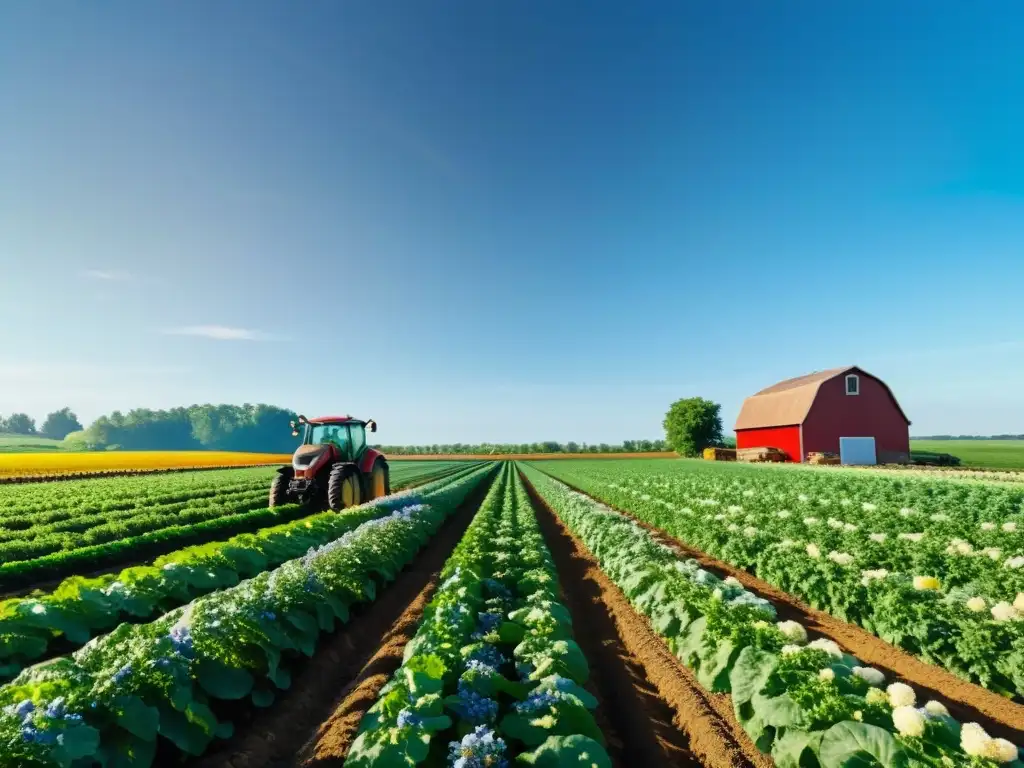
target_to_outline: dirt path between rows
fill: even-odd
[[[602,570],[596,560],[553,513],[524,477],[525,483],[536,510],[541,529],[556,564],[567,607],[573,618],[574,636],[590,663],[593,682],[605,710],[609,751],[617,766],[704,766],[711,768],[765,768],[773,762],[757,750],[733,716],[732,704],[727,696],[707,693],[691,673],[674,655]]]
[[[374,602],[353,611],[350,621],[320,643],[315,654],[293,677],[292,686],[267,710],[257,710],[247,723],[236,723],[236,735],[190,763],[193,768],[281,768],[298,765],[341,765],[363,714],[376,698],[377,692],[400,664],[404,646],[413,633],[435,587],[440,570],[471,521],[491,484],[482,481],[429,543],[401,573],[393,583],[382,589]]]
[[[664,544],[671,547],[681,555],[698,561],[702,567],[720,577],[734,576],[747,588],[772,602],[777,610],[779,620],[795,620],[804,625],[809,633],[832,639],[851,655],[885,673],[887,682],[902,681],[917,690],[920,705],[930,698],[943,702],[952,716],[962,723],[977,722],[991,735],[1018,742],[1024,732],[1024,706],[958,677],[939,667],[925,662],[857,626],[810,607],[795,597],[744,570],[712,557],[629,513],[611,505],[565,482],[569,487],[634,520]]]

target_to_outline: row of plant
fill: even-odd
[[[260,489],[237,493],[209,496],[187,502],[99,513],[85,518],[76,518],[57,524],[32,525],[23,530],[5,532],[9,538],[0,541],[0,560],[7,562],[31,559],[60,551],[70,551],[78,548],[126,538],[173,525],[190,524],[267,506],[267,489]]]
[[[921,527],[935,526],[908,538],[894,532],[886,523],[908,518],[897,513],[887,518],[875,510],[859,509],[854,524],[831,516],[827,510],[816,517],[802,511],[759,506],[758,493],[751,488],[700,484],[703,472],[681,481],[678,469],[645,467],[609,477],[604,466],[545,466],[547,472],[665,531],[696,548],[750,572],[816,607],[867,629],[888,642],[971,681],[1008,696],[1024,697],[1024,569],[1014,567],[1018,553],[999,563],[962,541],[950,541],[939,532],[945,521],[929,522]],[[782,474],[796,482],[819,473],[790,469]],[[780,472],[767,471],[759,473],[771,478]],[[701,495],[685,490],[698,485]],[[1002,536],[1020,536],[1016,531],[1006,531]]]
[[[27,517],[31,519],[59,519],[60,514],[68,517],[179,502],[184,502],[220,493],[267,488],[273,475],[273,468],[245,468],[236,469],[173,473],[160,475],[74,480],[58,483],[43,483],[22,485],[0,486],[0,517],[5,520]]]
[[[204,596],[147,624],[122,624],[110,634],[94,639],[73,654],[27,669],[0,690],[0,766],[150,766],[161,738],[187,756],[201,754],[215,738],[230,736],[233,729],[226,713],[237,710],[238,700],[262,707],[272,704],[277,690],[288,688],[296,659],[314,654],[320,635],[347,621],[353,604],[373,600],[380,586],[391,581],[475,486],[494,475],[486,466],[422,494],[423,501],[366,522],[334,540],[236,586]]]
[[[223,540],[186,548],[158,557],[152,564],[129,567],[119,572],[90,577],[75,576],[66,580],[51,592],[0,601],[0,680],[12,677],[27,665],[56,652],[67,652],[126,620],[137,621],[152,618],[201,595],[236,584],[332,540],[363,523],[404,506],[420,503],[424,495],[449,480],[442,478],[415,490],[397,493],[340,513],[326,512]],[[461,473],[468,474],[478,469],[467,466]]]
[[[267,491],[265,487],[260,493],[262,501],[254,509],[234,511],[200,522],[184,523],[174,520],[167,527],[94,545],[79,546],[68,551],[60,551],[26,560],[0,562],[0,590],[11,590],[29,587],[43,580],[63,578],[86,570],[113,568],[125,563],[158,556],[171,550],[212,541],[235,534],[256,530],[305,516],[308,512],[304,508],[292,505],[267,509],[265,500]],[[409,485],[430,474],[425,472],[401,474],[397,485]],[[464,464],[434,475],[442,478],[455,476],[470,466]]]
[[[809,640],[806,628],[794,621],[777,622],[774,605],[743,588],[735,579],[720,580],[693,560],[682,559],[631,519],[598,503],[532,467],[525,468],[526,475],[559,518],[596,558],[604,572],[621,588],[635,608],[647,617],[672,651],[709,691],[730,694],[736,717],[758,748],[771,756],[780,768],[814,765],[831,768],[871,762],[890,768],[978,766],[995,763],[1021,766],[1019,748],[1007,740],[990,737],[978,723],[957,723],[939,701],[918,702],[914,689],[897,681],[887,685],[883,673],[860,663],[828,639]]]
[[[583,687],[589,674],[588,663],[572,638],[570,614],[558,600],[556,571],[522,484],[509,463],[441,572],[442,582],[427,608],[416,634],[405,649],[403,663],[364,717],[345,764],[354,768],[448,764],[457,768],[506,766],[511,761],[542,766],[611,766],[602,735],[592,713],[598,702]]]

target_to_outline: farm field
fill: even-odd
[[[1015,608],[1024,487],[829,469],[822,471],[681,461],[604,459],[519,462],[392,461],[393,495],[338,513],[275,507],[281,515],[195,542],[171,537],[148,555],[106,568],[66,547],[53,554],[73,560],[62,582],[44,569],[18,575],[22,596],[0,601],[0,766],[177,765],[200,766],[634,766],[908,766],[1020,766],[1022,618]],[[77,519],[85,536],[114,520],[150,515],[169,526],[177,512],[213,506],[264,515],[269,468],[251,468],[0,487],[0,533],[25,546],[54,541],[51,526]],[[222,519],[212,515],[176,526],[186,532]],[[129,539],[115,537],[101,544],[117,548]]]
[[[962,460],[964,466],[997,469],[1024,469],[1024,440],[911,440],[911,451],[924,451],[938,453],[946,453],[956,456]]]
[[[7,433],[0,433],[0,454],[10,452],[36,452],[61,450],[62,442],[44,437]]]
[[[13,452],[8,454],[0,452],[0,478],[25,475],[40,476],[81,473],[119,472],[216,467],[238,467],[289,463],[291,455],[232,452],[204,451],[124,451],[78,452],[53,451],[48,453]]]

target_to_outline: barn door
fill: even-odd
[[[840,437],[840,456],[842,465],[873,465],[877,464],[875,441],[874,437]]]

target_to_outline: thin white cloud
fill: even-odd
[[[83,275],[90,279],[111,282],[127,282],[134,279],[131,274],[125,271],[117,270],[108,270],[91,269],[83,271]]]
[[[266,341],[277,340],[281,338],[257,330],[216,325],[201,325],[167,329],[163,333],[167,335],[191,336],[223,341]]]

